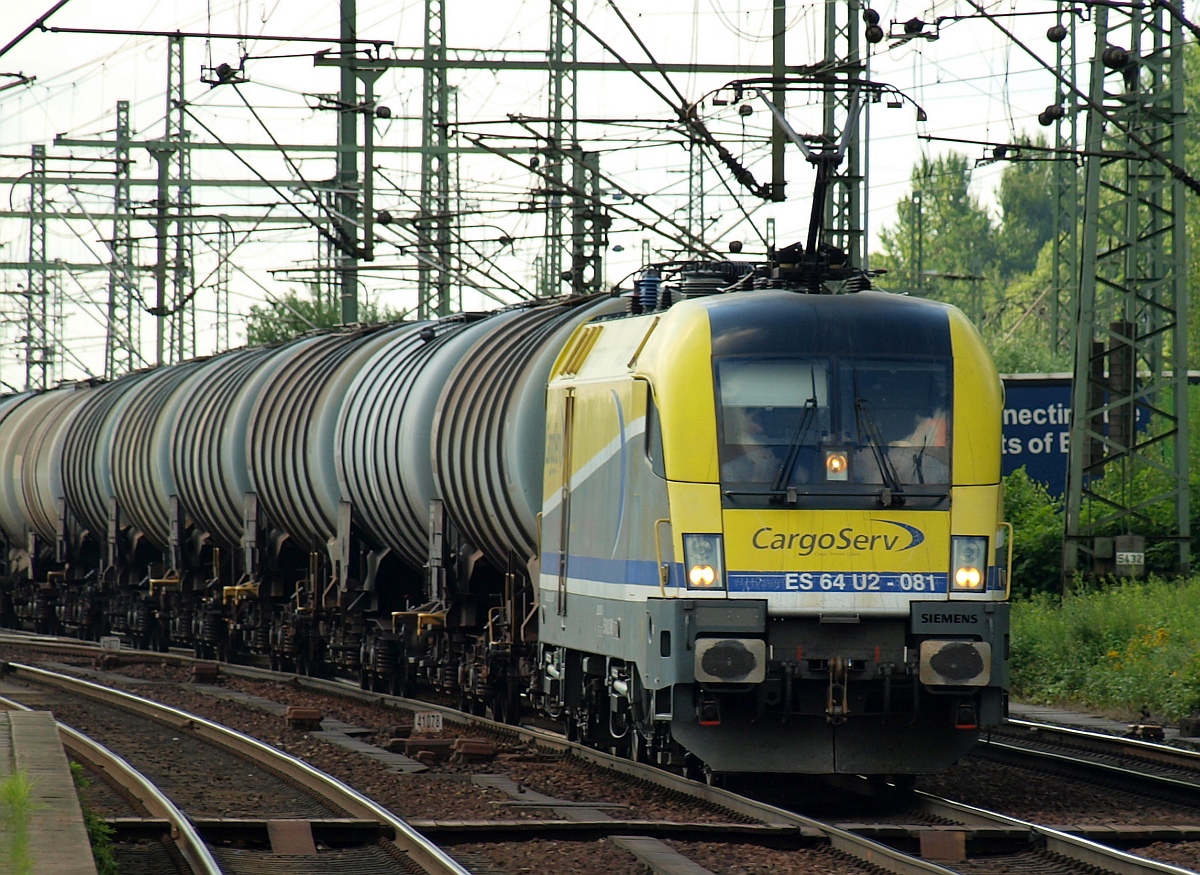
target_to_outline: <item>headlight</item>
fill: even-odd
[[[847,453],[843,450],[827,450],[825,456],[825,462],[828,481],[846,481],[848,478],[848,460]]]
[[[986,585],[985,576],[988,538],[984,537],[963,537],[957,536],[952,539],[950,592],[984,592]]]
[[[683,547],[687,584],[687,589],[708,590],[725,590],[725,577],[723,563],[723,543],[721,534],[683,534]]]

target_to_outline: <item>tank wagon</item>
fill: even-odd
[[[240,350],[104,382],[0,398],[0,527],[7,545],[1,612],[5,624],[86,637],[119,632],[143,647],[191,646],[199,654],[228,659],[259,653],[278,667],[355,674],[364,686],[401,694],[422,685],[456,692],[465,704],[511,721],[525,707],[563,719],[574,738],[668,766],[717,772],[910,774],[945,768],[1002,716],[1007,681],[1009,544],[1001,514],[1000,453],[1001,384],[978,335],[959,311],[949,306],[875,291],[811,295],[783,288],[777,264],[681,263],[644,272],[632,292],[304,337],[278,347]]]

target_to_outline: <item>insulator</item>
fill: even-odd
[[[1067,29],[1061,22],[1050,27],[1047,31],[1046,35],[1047,39],[1053,43],[1060,43],[1064,41],[1068,33]]]
[[[877,44],[883,40],[885,35],[881,26],[877,24],[868,24],[865,30],[865,37],[869,44]]]
[[[657,270],[648,270],[643,273],[642,277],[634,281],[634,299],[642,312],[650,312],[658,308],[661,285],[661,278]]]
[[[1104,66],[1110,69],[1117,70],[1122,69],[1128,65],[1130,61],[1130,56],[1128,51],[1123,48],[1116,46],[1109,46],[1101,53],[1101,60]]]
[[[911,36],[915,36],[921,33],[925,26],[925,22],[917,17],[913,17],[903,24],[905,34]]]
[[[1063,106],[1059,105],[1050,105],[1038,115],[1038,120],[1041,125],[1047,127],[1065,116],[1065,110]]]
[[[869,25],[878,25],[880,20],[880,16],[878,12],[872,8],[865,8],[862,13],[862,17],[865,23]]]

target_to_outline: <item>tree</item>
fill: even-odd
[[[252,346],[281,342],[311,330],[333,328],[340,324],[340,304],[339,300],[302,296],[294,291],[289,291],[282,298],[262,304],[253,305],[246,317],[247,343]],[[376,323],[396,321],[404,314],[368,300],[360,301],[360,318],[363,323]]]
[[[913,196],[898,204],[897,224],[883,230],[880,236],[885,250],[884,258],[909,286],[922,287],[926,278],[942,275],[979,275],[996,261],[995,227],[990,216],[969,189],[971,175],[967,156],[953,152],[932,160],[924,156],[913,169],[911,176]]]
[[[984,313],[985,279],[991,274],[994,278],[998,244],[996,228],[989,214],[969,188],[971,173],[967,156],[952,152],[934,159],[923,157],[911,172],[912,196],[898,204],[898,217],[895,225],[880,232],[885,252],[879,263],[893,274],[887,278],[891,285],[955,304],[969,314],[979,324]]]
[[[999,272],[1006,278],[1033,272],[1037,266],[1039,254],[1054,234],[1054,209],[1052,196],[1054,181],[1054,159],[1027,159],[1008,162],[1002,175],[998,195],[1001,212],[997,251]],[[1046,146],[1046,139],[1040,136],[1031,145]]]
[[[1006,347],[1008,363],[1022,369],[1042,364],[1041,371],[1059,363],[1050,351],[1043,315],[1050,274],[1046,247],[1053,234],[1053,206],[1048,196],[1054,179],[1051,161],[1028,160],[1030,153],[1006,165],[997,194],[1000,206],[999,218],[994,219],[970,190],[971,170],[967,156],[953,152],[935,159],[923,158],[912,170],[913,195],[898,205],[897,224],[880,232],[886,253],[875,262],[891,271],[889,284],[961,307],[995,348]],[[1046,347],[1047,355],[1029,355],[1034,348]],[[1031,145],[1044,145],[1043,138]]]
[[[1184,166],[1194,173],[1200,166],[1200,87],[1196,83],[1200,81],[1200,43],[1190,41],[1184,51],[1185,72],[1185,114],[1179,125],[1180,134],[1183,138],[1185,153]],[[1200,287],[1200,226],[1200,201],[1190,189],[1185,196],[1188,217],[1187,232],[1189,255],[1189,289],[1194,290]],[[1194,363],[1200,361],[1200,316],[1194,304],[1189,315],[1188,346],[1188,361]]]

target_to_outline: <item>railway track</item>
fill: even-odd
[[[829,824],[573,744],[548,733],[502,726],[442,707],[365,693],[340,682],[294,677],[288,687],[342,700],[423,710],[494,733],[511,733],[524,744],[535,744],[550,756],[563,756],[626,776],[639,787],[652,785],[669,794],[694,799],[728,815],[687,820],[672,812],[661,816],[630,815],[627,802],[565,798],[553,792],[539,792],[529,772],[522,773],[528,783],[492,777],[492,789],[509,795],[487,817],[447,816],[409,818],[412,827],[453,851],[472,871],[492,872],[486,861],[497,856],[550,868],[540,854],[550,847],[591,842],[601,838],[625,851],[655,872],[676,872],[680,861],[664,862],[682,851],[683,859],[709,861],[713,871],[720,871],[718,849],[738,845],[749,855],[782,854],[760,871],[853,872],[862,860],[892,872],[953,873],[1029,872],[1074,873],[1099,870],[1123,873],[1178,873],[1189,871],[1146,860],[1052,829],[921,793],[893,815]],[[220,670],[247,682],[278,682],[278,675],[258,669],[223,665]],[[76,650],[72,644],[58,653],[94,658],[95,650]],[[796,868],[805,855],[816,855],[810,868]],[[171,656],[169,662],[189,661]]]
[[[112,785],[129,805],[135,815],[144,811],[145,816],[135,818],[144,828],[140,833],[164,847],[145,847],[139,856],[144,857],[164,856],[168,865],[173,861],[181,861],[196,875],[216,875],[221,871],[198,830],[182,811],[148,779],[112,750],[64,724],[58,723],[59,737],[69,757]],[[33,710],[20,702],[0,696],[0,710]]]
[[[1049,761],[1055,760],[1078,765],[1081,770],[1110,774],[1121,780],[1135,782],[1152,792],[1176,792],[1190,804],[1200,804],[1200,752],[1190,749],[1144,739],[1118,736],[1073,728],[1020,720],[1009,720],[1007,724],[981,743],[981,750],[1027,752],[1034,755],[1041,754]]]
[[[109,743],[128,749],[137,771],[101,745],[87,743],[78,733],[67,730],[69,746],[139,800],[150,816],[142,822],[120,824],[128,831],[178,833],[190,819],[196,829],[182,844],[181,853],[194,872],[358,872],[365,866],[376,872],[426,872],[432,875],[466,875],[467,870],[405,823],[344,784],[297,759],[249,737],[192,714],[87,681],[32,666],[9,665],[9,675],[31,684],[29,691],[11,697],[22,704],[53,710],[62,722],[85,725]],[[318,853],[317,842],[332,850]]]
[[[1184,875],[1192,870],[1145,858],[1093,840],[983,809],[918,792],[913,802],[914,809],[950,825],[939,830],[939,840],[950,856],[954,856],[961,841],[965,858],[953,864],[958,871],[971,875],[1034,872],[1044,875],[1101,871],[1131,875]],[[970,854],[972,844],[976,847],[975,854]]]
[[[536,791],[527,771],[522,782],[495,775],[481,776],[491,792],[512,794],[484,819],[446,818],[412,822],[467,860],[479,860],[482,850],[490,848],[492,858],[530,859],[535,871],[549,868],[546,861],[532,858],[550,844],[589,844],[602,837],[638,862],[638,871],[703,873],[704,869],[689,861],[689,854],[702,855],[735,846],[751,854],[785,854],[770,867],[777,871],[864,872],[885,871],[942,875],[950,871],[895,850],[879,842],[653,768],[584,748],[548,733],[505,726],[442,707],[387,698],[389,704],[414,706],[497,733],[510,733],[525,743],[536,743],[552,765],[570,765],[568,779],[554,778],[543,789],[560,788],[556,795]],[[375,704],[384,699],[336,682],[295,677],[294,686],[328,696]],[[618,789],[616,800],[568,798],[581,768],[596,770],[600,779],[589,784],[589,791],[598,784]],[[252,679],[278,681],[278,676],[261,670],[228,667],[229,672]],[[96,651],[58,643],[56,655],[94,658]],[[471,868],[492,872],[486,864]],[[692,817],[678,817],[681,811],[694,813]],[[811,856],[811,867],[800,861]]]

